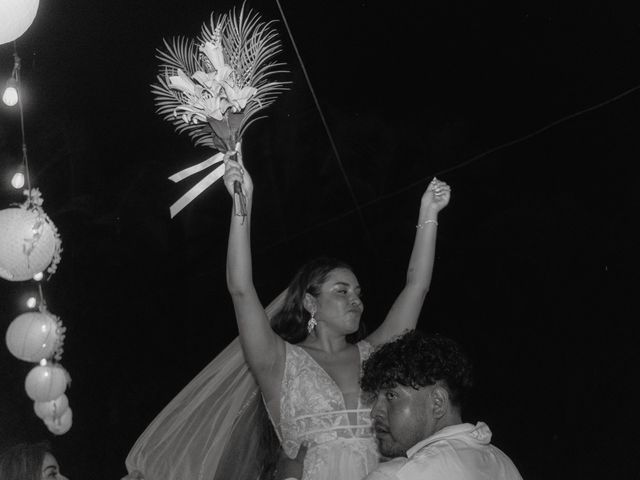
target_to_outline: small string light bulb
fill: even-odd
[[[24,187],[25,181],[25,177],[23,173],[22,172],[18,172],[13,175],[11,182],[12,187],[16,189],[20,189]]]
[[[29,297],[26,302],[27,307],[29,308],[33,308],[36,306],[37,302],[35,297]]]
[[[37,281],[41,281],[43,278],[43,272],[37,272],[33,277],[34,280]]]
[[[5,104],[10,107],[15,106],[18,102],[18,92],[16,86],[16,82],[14,78],[10,78],[7,83],[7,86],[3,94],[2,99]]]

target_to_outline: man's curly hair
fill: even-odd
[[[472,369],[470,361],[458,343],[451,339],[438,335],[426,335],[417,330],[413,330],[378,348],[364,364],[361,385],[363,391],[370,394],[377,394],[381,389],[392,388],[401,385],[417,389],[435,384],[438,380],[444,383],[449,393],[451,404],[460,407],[465,400],[472,383]]]

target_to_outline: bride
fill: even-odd
[[[319,259],[309,262],[300,269],[288,287],[282,308],[270,322],[253,285],[250,244],[250,224],[253,184],[239,153],[237,162],[227,156],[224,183],[232,198],[234,181],[240,182],[247,202],[247,219],[232,213],[227,256],[227,284],[234,306],[242,348],[247,362],[260,388],[268,413],[285,453],[293,459],[303,441],[308,448],[304,464],[303,480],[360,480],[378,464],[378,455],[369,418],[370,409],[360,391],[361,364],[374,348],[407,330],[415,328],[430,283],[434,257],[438,212],[449,203],[451,189],[443,182],[433,179],[422,197],[414,245],[409,264],[406,283],[380,327],[364,339],[358,338],[364,308],[358,279],[347,264],[333,259]]]

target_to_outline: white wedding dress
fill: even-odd
[[[257,480],[261,467],[261,415],[264,410],[258,386],[246,363],[237,338],[208,365],[160,412],[135,443],[126,459],[127,471],[140,471],[146,480]],[[337,385],[312,357],[300,347],[288,344],[279,410],[280,422],[275,428],[285,452],[293,459],[301,442],[307,441],[309,446],[306,458],[303,480],[360,480],[378,464],[378,456],[369,413],[358,387],[351,392],[341,392]],[[265,309],[269,318],[280,308],[285,291]],[[368,357],[372,347],[366,342],[359,342],[360,362]]]
[[[328,374],[303,348],[287,343],[285,367],[282,383],[279,409],[280,421],[275,427],[285,453],[290,457],[295,457],[301,442],[307,442],[308,448],[304,463],[304,474],[301,480],[361,480],[378,465],[378,454],[371,423],[370,411],[357,384],[352,392],[343,392]],[[371,345],[364,340],[357,344],[360,354],[361,365],[371,352]]]

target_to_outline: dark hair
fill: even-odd
[[[472,383],[472,369],[470,361],[458,343],[451,339],[438,335],[426,335],[417,330],[413,330],[382,346],[374,352],[364,364],[361,385],[362,390],[368,393],[376,393],[383,389],[395,387],[399,384],[417,389],[435,384],[438,381],[443,381],[449,393],[451,404],[460,407],[464,402]]]
[[[50,445],[46,442],[40,442],[31,444],[21,443],[9,448],[0,454],[0,479],[5,480],[40,480],[42,477],[42,467],[44,460],[45,454],[51,452]]]
[[[264,403],[260,400],[259,405],[257,426],[259,437],[259,447],[256,459],[261,468],[258,480],[272,480],[276,478],[278,459],[282,448],[274,427],[267,413]]]
[[[288,286],[283,306],[280,311],[275,314],[271,322],[273,330],[286,341],[293,344],[301,342],[308,336],[307,325],[311,315],[304,307],[304,294],[309,293],[314,296],[318,296],[322,285],[326,280],[327,276],[335,269],[341,268],[353,271],[349,265],[337,259],[328,257],[319,257],[308,262],[299,269]],[[347,341],[355,343],[364,337],[364,324],[360,321],[359,330],[347,336]]]

